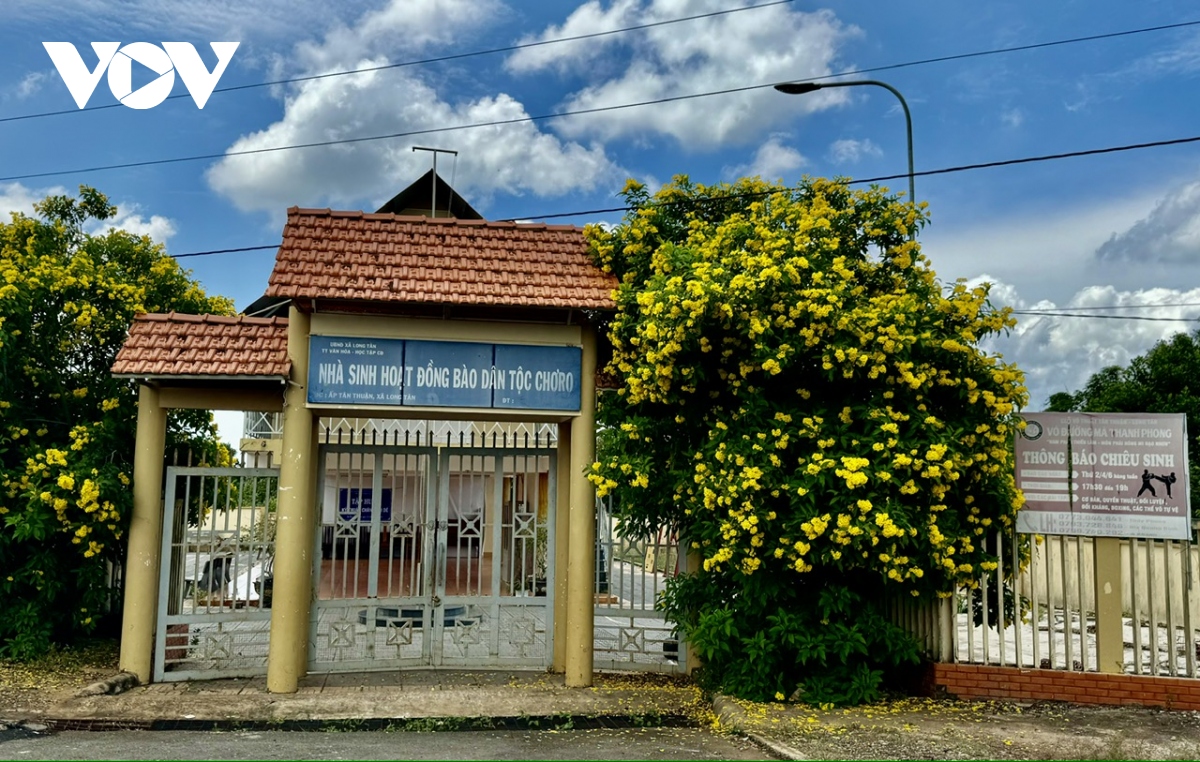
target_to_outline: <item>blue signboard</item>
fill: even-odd
[[[310,364],[308,398],[310,402],[317,401],[340,404],[385,405],[400,405],[403,387],[404,341],[318,336],[310,336]]]
[[[495,369],[505,369],[504,388],[496,387],[493,402],[494,408],[578,410],[580,406],[579,371],[582,359],[580,347],[541,347],[514,345],[495,345]]]
[[[489,408],[492,402],[491,388],[480,383],[480,376],[490,373],[493,362],[493,345],[461,342],[406,341],[406,383],[403,400],[404,405],[425,406]]]
[[[578,411],[581,403],[580,378],[583,357],[579,347],[310,336],[308,403],[383,406],[446,407]]]
[[[372,489],[342,488],[339,492],[339,499],[338,508],[340,516],[343,521],[353,521],[357,520],[363,523],[370,523],[372,519]],[[392,491],[389,487],[382,490],[381,522],[386,523],[391,521],[392,497]]]

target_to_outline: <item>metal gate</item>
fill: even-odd
[[[270,624],[270,569],[274,546],[278,469],[168,467],[167,473],[153,677],[155,681],[260,675],[266,672]]]
[[[687,672],[686,649],[682,647],[674,625],[657,606],[659,596],[665,589],[667,578],[686,571],[686,558],[673,531],[665,529],[649,536],[630,533],[614,515],[611,495],[596,500],[597,521],[594,626],[594,663],[597,669],[683,673]]]
[[[555,450],[532,448],[422,447],[330,444],[320,447],[318,502],[322,520],[314,555],[314,600],[309,653],[310,671],[349,671],[411,667],[549,667],[552,659],[555,477]]]

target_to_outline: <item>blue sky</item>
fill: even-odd
[[[0,213],[23,209],[48,192],[90,183],[122,208],[117,224],[164,241],[172,253],[273,244],[289,205],[373,210],[429,168],[429,154],[411,152],[413,144],[458,150],[438,168],[487,218],[519,218],[613,206],[626,176],[656,185],[681,172],[706,183],[752,174],[794,182],[804,174],[872,177],[905,172],[904,123],[894,97],[879,88],[843,88],[797,97],[764,89],[579,116],[345,145],[88,173],[80,168],[496,121],[818,76],[915,60],[1200,20],[1200,8],[1186,2],[794,2],[594,39],[375,72],[213,95],[202,111],[186,96],[145,111],[119,107],[80,113],[41,43],[64,40],[78,45],[91,66],[91,41],[192,41],[211,67],[210,40],[241,43],[219,85],[223,87],[470,52],[754,5],[754,0],[600,0],[585,3],[484,0],[288,0],[177,2],[162,0],[10,0],[0,7],[0,119],[67,109],[73,113],[0,123],[0,178],[72,170],[65,175],[0,181]],[[932,222],[920,238],[942,279],[991,280],[995,301],[1026,309],[1193,304],[1119,311],[1123,314],[1197,319],[1200,308],[1200,143],[918,178],[917,197],[930,203]],[[1077,44],[902,68],[873,74],[903,92],[912,108],[917,171],[1200,135],[1200,25]],[[1026,369],[1036,410],[1053,391],[1078,388],[1090,372],[1131,358],[1189,323],[1025,316],[1016,332],[993,346]],[[274,253],[265,251],[187,259],[208,291],[228,295],[242,308],[264,290]],[[116,103],[103,79],[88,106]],[[616,216],[591,215],[566,219],[579,225]],[[135,72],[134,87],[151,79]]]

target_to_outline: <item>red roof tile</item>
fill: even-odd
[[[399,303],[605,309],[616,308],[610,294],[618,282],[592,264],[581,229],[571,226],[509,223],[293,208],[289,212],[280,247],[266,293],[269,297],[338,299]]]
[[[116,376],[221,376],[287,378],[291,367],[287,352],[287,318],[256,318],[240,316],[192,315],[172,312],[168,314],[146,314],[137,316],[111,370]]]

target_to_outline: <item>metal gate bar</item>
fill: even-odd
[[[274,547],[274,512],[278,487],[278,469],[168,467],[167,472],[153,677],[157,681],[264,675],[269,641],[270,597],[269,569]]]
[[[339,671],[431,666],[549,667],[552,656],[552,585],[546,580],[553,567],[553,528],[556,469],[556,450],[540,448],[422,447],[329,444],[321,446],[318,459],[322,525],[314,555],[314,602],[310,644],[311,671]]]
[[[614,517],[612,497],[596,500],[597,532],[594,621],[594,664],[600,669],[667,672],[687,672],[686,651],[679,642],[674,625],[657,607],[658,596],[664,590],[667,577],[686,571],[686,555],[670,528],[651,536],[634,536],[626,533],[620,521]]]

